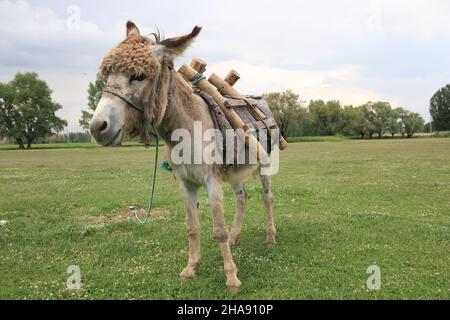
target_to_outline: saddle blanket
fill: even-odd
[[[275,121],[274,116],[267,103],[261,96],[246,96],[245,98],[246,104],[238,103],[244,101],[241,99],[234,99],[230,97],[225,97],[230,102],[234,109],[245,125],[244,130],[249,130],[258,140],[269,156],[273,149],[278,144],[281,137],[279,128]],[[233,128],[220,107],[211,96],[201,91],[195,92],[206,102],[209,107],[210,112],[216,128],[222,133],[222,139],[217,139],[218,149],[223,151],[225,159],[225,151],[227,147],[227,130],[233,130]],[[251,108],[259,110],[262,117],[255,118],[256,112]],[[237,157],[235,153],[235,161]],[[226,162],[229,163],[229,158]]]

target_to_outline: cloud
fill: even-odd
[[[61,70],[78,70],[98,64],[98,60],[114,39],[113,33],[107,33],[103,31],[95,24],[81,19],[77,21],[72,19],[73,15],[68,12],[62,16],[57,15],[54,11],[48,8],[32,6],[24,0],[14,1],[0,1],[0,34],[2,38],[0,42],[1,49],[0,54],[1,66],[40,68]]]
[[[208,68],[210,71],[216,73],[224,78],[231,68],[238,70],[242,78],[235,87],[242,92],[248,94],[261,94],[265,92],[276,91],[292,90],[299,94],[301,100],[306,101],[314,99],[335,100],[339,100],[344,104],[359,105],[371,101],[379,99],[381,95],[368,89],[354,86],[363,76],[362,67],[354,65],[348,65],[333,69],[311,70],[306,71],[302,70],[291,70],[273,67],[266,65],[255,65],[236,60],[230,60],[212,65]]]
[[[0,60],[0,81],[10,81],[16,72],[38,71],[41,79],[45,80],[54,91],[53,98],[63,105],[63,110],[59,112],[60,116],[68,120],[69,124],[69,130],[79,130],[78,121],[86,99],[86,90],[89,80],[95,79],[97,67],[102,56],[115,40],[112,40],[116,35],[102,31],[96,24],[81,20],[77,26],[70,25],[70,15],[60,16],[48,8],[32,6],[24,1],[6,1],[0,2]]]
[[[48,0],[24,1],[0,0],[0,81],[9,81],[17,71],[36,71],[54,90],[54,98],[64,106],[61,115],[69,120],[69,130],[79,130],[78,119],[86,100],[86,89],[88,82],[94,80],[99,63],[103,55],[124,36],[124,23],[128,18],[136,21],[143,33],[151,33],[156,25],[170,37],[189,32],[196,23],[204,26],[203,30],[195,45],[176,63],[187,62],[194,57],[200,57],[209,62],[209,70],[224,76],[233,67],[244,76],[237,86],[242,92],[259,94],[266,91],[293,89],[304,99],[338,99],[347,104],[360,104],[369,100],[382,99],[419,112],[427,118],[429,98],[435,91],[449,82],[450,57],[450,2],[446,0],[378,0],[364,1],[352,0],[332,1],[286,0],[281,4],[270,0],[189,1],[176,1],[136,0],[125,3],[121,1],[62,0],[57,2]],[[73,13],[66,10],[74,3],[79,5],[81,18],[77,27],[73,29]]]
[[[381,0],[376,1],[372,1],[372,6],[378,11],[380,19],[380,29],[384,29],[388,30],[392,33],[396,33],[406,35],[418,41],[427,41],[444,37],[449,38],[450,28],[448,21],[448,15],[450,11],[450,3],[445,0],[399,0],[395,1]]]

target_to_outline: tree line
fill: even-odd
[[[387,135],[394,137],[397,133],[408,138],[413,137],[415,133],[424,131],[425,121],[420,115],[402,108],[393,108],[389,102],[369,102],[360,106],[344,106],[338,101],[311,100],[307,106],[303,106],[299,101],[299,96],[289,90],[284,92],[277,92],[265,94],[265,98],[273,112],[282,134],[287,137],[294,136],[330,136],[335,135],[356,136],[370,139],[375,136],[381,138]]]
[[[268,93],[263,96],[268,102],[280,127],[282,134],[287,137],[298,136],[345,135],[366,138],[400,135],[410,138],[416,133],[424,130],[424,120],[420,115],[402,108],[394,108],[387,102],[369,102],[360,106],[342,106],[339,101],[331,101],[313,100],[306,106],[300,103],[299,96],[290,90],[283,92]],[[36,72],[29,73],[18,73],[13,80],[7,83],[0,83],[0,138],[12,139],[21,149],[30,148],[33,143],[42,142],[88,141],[89,121],[96,108],[103,83],[99,81],[91,83],[88,88],[87,110],[83,110],[79,124],[86,132],[77,134],[65,135],[60,134],[68,123],[55,114],[63,107],[52,99],[52,91],[44,80],[40,79]],[[428,130],[441,131],[450,131],[450,84],[438,91],[430,100],[430,113],[433,120],[432,124],[428,124]]]

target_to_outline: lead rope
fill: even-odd
[[[159,151],[159,146],[160,138],[158,133],[155,127],[153,122],[147,121],[145,130],[147,136],[149,132],[149,128],[150,126],[156,139],[155,159],[153,171],[152,184],[151,195],[149,201],[146,214],[143,220],[137,215],[139,210],[135,209],[133,211],[135,217],[138,222],[142,225],[146,224],[150,218],[151,212],[153,208],[153,202],[155,190],[158,165]],[[170,64],[169,67],[170,71],[169,90],[167,100],[167,104],[170,104],[170,99],[172,95],[172,73],[173,65]],[[160,88],[161,76],[158,80],[158,84],[157,87]],[[159,89],[157,89],[157,93],[159,96]]]
[[[154,192],[155,194],[156,178],[158,165],[159,151],[159,146],[160,138],[156,129],[153,122],[147,120],[145,124],[145,132],[147,137],[149,130],[150,126],[156,139],[155,160],[153,172],[151,196],[150,197],[145,218],[142,220],[138,215],[139,209],[131,209],[137,221],[142,225],[147,223],[150,217],[153,206]],[[99,92],[106,92],[118,97],[129,104],[131,106],[144,114],[144,109],[138,106],[132,101],[127,97],[123,95],[119,92],[111,88],[106,87],[99,91],[96,95],[96,99],[100,97]],[[169,90],[168,94],[167,103],[168,104],[170,103],[170,99],[172,95],[172,77],[173,63],[169,63],[168,67],[170,71]],[[159,76],[157,87],[157,94],[159,94],[160,87],[162,79],[162,75]]]
[[[146,122],[148,123],[146,124],[151,126],[156,138],[155,160],[154,165],[152,181],[152,185],[151,194],[148,205],[146,214],[144,219],[142,220],[138,215],[139,210],[134,208],[133,213],[137,221],[142,225],[146,224],[147,223],[149,219],[151,214],[151,210],[153,209],[153,202],[156,183],[156,178],[158,165],[159,151],[159,141],[160,139],[158,134],[153,124],[154,123]],[[148,130],[148,126],[146,126],[146,131]]]

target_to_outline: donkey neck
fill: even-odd
[[[158,133],[168,146],[174,146],[177,142],[170,141],[173,132],[178,129],[183,129],[187,130],[193,135],[194,122],[201,121],[203,125],[209,126],[211,122],[207,119],[211,119],[208,111],[205,115],[205,106],[203,100],[193,92],[191,85],[186,82],[175,70],[171,70],[172,74],[171,89],[170,87],[171,96],[168,100],[167,107],[163,119],[157,129]]]

